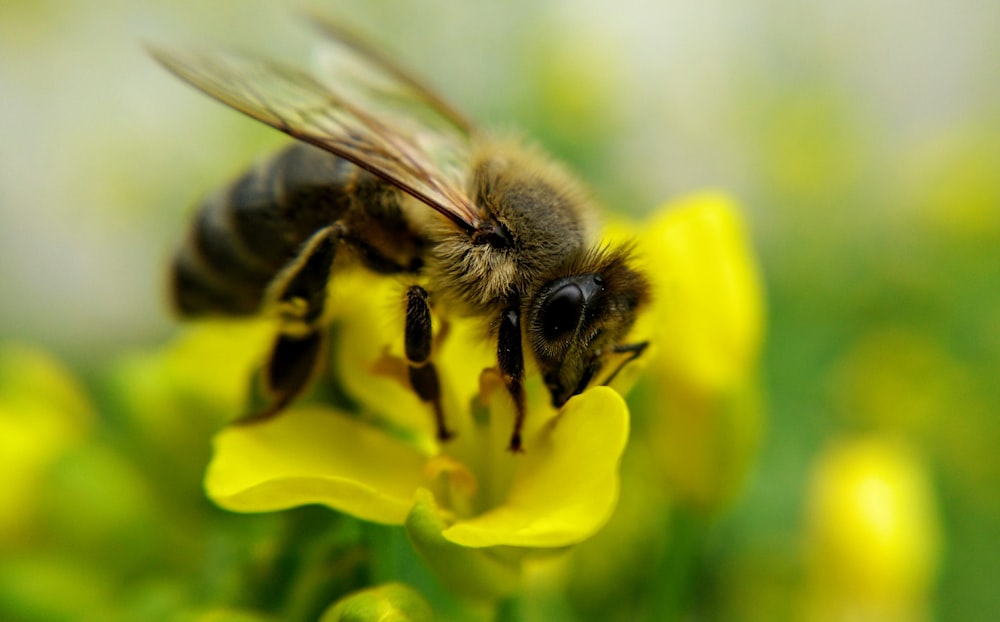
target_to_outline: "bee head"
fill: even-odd
[[[548,281],[532,296],[527,309],[527,333],[529,343],[555,407],[560,407],[572,396],[582,392],[601,370],[606,355],[619,345],[633,325],[639,309],[649,298],[649,287],[645,277],[629,266],[630,252],[628,248],[612,250],[593,250],[571,259],[560,271],[562,275]]]

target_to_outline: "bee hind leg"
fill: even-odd
[[[318,231],[307,241],[299,255],[282,271],[272,291],[272,299],[276,302],[283,324],[263,370],[264,391],[268,401],[267,405],[245,417],[242,421],[257,421],[275,415],[303,392],[322,367],[326,347],[322,321],[327,295],[327,288],[337,247],[344,235],[344,228],[338,223]]]
[[[263,371],[263,383],[268,402],[263,408],[252,412],[240,420],[243,422],[261,421],[277,414],[302,393],[322,367],[323,355],[326,351],[325,337],[321,331],[315,329],[303,336],[296,336],[281,334],[277,337]]]
[[[424,288],[414,284],[406,292],[407,303],[405,326],[405,352],[408,363],[408,371],[411,386],[421,400],[430,404],[434,411],[437,438],[441,441],[447,440],[454,435],[446,426],[441,398],[440,381],[431,357],[433,336],[430,308],[427,300],[428,294]]]

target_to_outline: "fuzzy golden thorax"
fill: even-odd
[[[448,304],[465,313],[480,314],[524,297],[545,278],[555,272],[568,257],[578,253],[590,243],[594,233],[594,215],[589,198],[578,181],[565,170],[536,150],[511,141],[484,143],[474,150],[469,177],[469,195],[484,215],[484,220],[495,228],[497,235],[490,242],[476,243],[465,233],[450,228],[438,230],[428,268],[434,288]]]

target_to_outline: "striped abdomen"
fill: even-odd
[[[343,241],[356,250],[366,264],[378,270],[388,272],[418,268],[422,241],[411,229],[398,203],[398,193],[348,162],[311,146],[296,142],[271,159],[245,173],[223,191],[210,197],[200,206],[190,232],[176,256],[172,268],[172,294],[175,307],[184,316],[213,314],[248,315],[259,312],[267,289],[278,273],[298,255],[304,243],[319,229],[340,221],[349,235]]]

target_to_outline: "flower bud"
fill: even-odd
[[[429,622],[434,620],[434,614],[428,603],[414,589],[399,583],[390,583],[349,594],[327,610],[321,618],[319,622]]]

